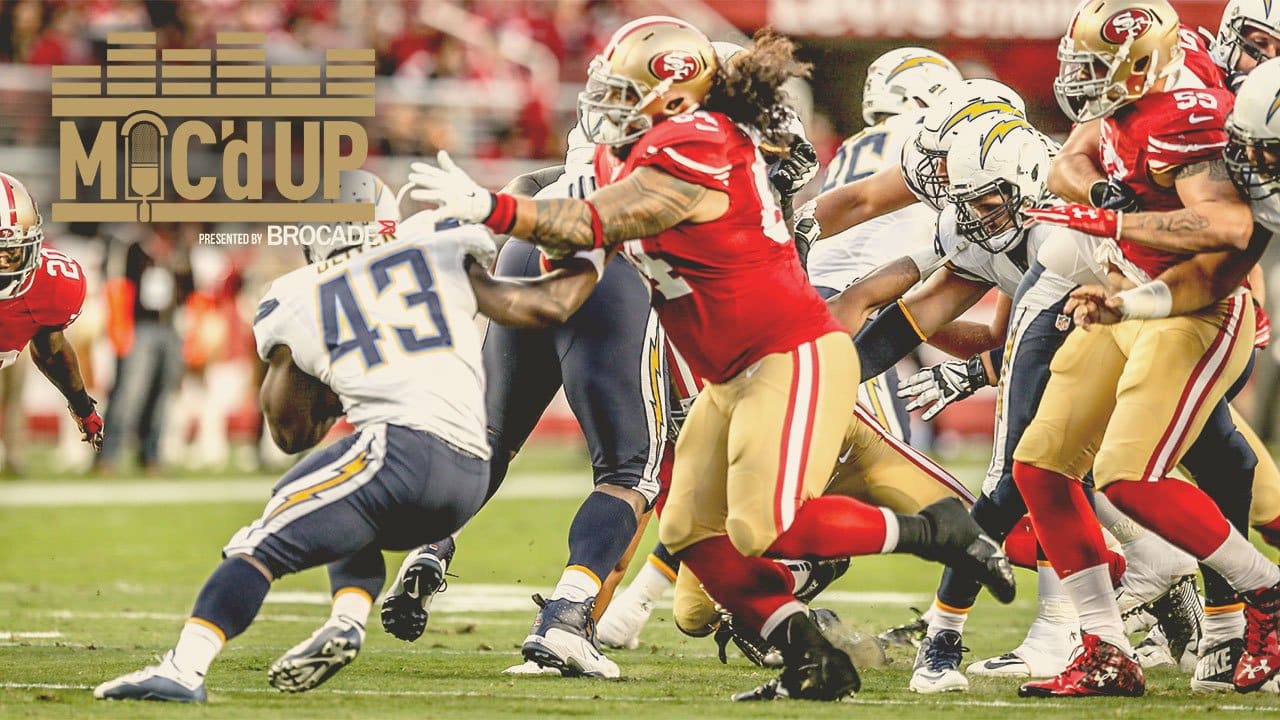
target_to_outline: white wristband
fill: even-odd
[[[1119,310],[1123,319],[1156,319],[1168,317],[1172,308],[1172,297],[1170,289],[1163,281],[1155,280],[1119,293],[1115,296],[1121,300]]]

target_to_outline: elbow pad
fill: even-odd
[[[882,374],[926,340],[903,305],[900,301],[884,309],[855,338],[855,346],[859,353],[861,369],[860,383]]]

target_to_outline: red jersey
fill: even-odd
[[[764,161],[752,139],[723,114],[703,111],[673,117],[655,126],[636,142],[626,160],[618,161],[605,146],[597,147],[595,162],[598,186],[616,182],[640,167],[653,167],[684,181],[728,194],[729,210],[717,220],[697,224],[685,222],[651,237],[624,242],[622,252],[652,284],[654,306],[668,335],[696,376],[715,383],[725,382],[768,354],[787,351],[828,333],[845,331],[807,280],[781,212],[770,190]]]
[[[44,247],[40,252],[40,261],[35,270],[31,286],[24,294],[14,298],[0,299],[0,368],[12,362],[36,333],[44,329],[63,330],[79,316],[86,294],[86,282],[83,271],[77,262],[59,251]]]
[[[1234,96],[1224,85],[1225,75],[1213,61],[1200,35],[1183,26],[1180,32],[1180,42],[1185,54],[1184,67],[1163,92],[1149,94],[1117,111],[1102,121],[1101,159],[1108,177],[1121,179],[1136,191],[1144,209],[1150,211],[1175,210],[1184,207],[1173,186],[1177,168],[1220,158],[1227,141],[1224,125],[1234,103]],[[1121,239],[1119,246],[1125,256],[1152,277],[1190,255],[1161,251]]]

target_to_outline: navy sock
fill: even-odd
[[[209,577],[196,599],[191,615],[212,624],[222,631],[227,641],[246,631],[261,607],[271,584],[259,569],[241,556],[232,556],[224,560]]]
[[[653,549],[651,554],[671,571],[673,575],[678,573],[681,563],[679,559],[673,556],[667,548],[660,542]]]
[[[1025,513],[1025,506],[1020,502],[1000,502],[986,495],[981,495],[969,513],[985,533],[1000,544]],[[958,572],[947,566],[944,571],[937,593],[938,600],[953,608],[969,608],[974,605],[981,587],[979,582],[968,574]]]
[[[355,554],[333,562],[327,566],[330,581],[331,595],[336,594],[340,589],[351,587],[359,588],[368,594],[370,598],[377,598],[385,582],[385,566],[381,550],[376,545],[370,545]]]
[[[601,492],[592,492],[581,505],[570,526],[568,539],[569,551],[568,566],[577,565],[587,568],[599,579],[607,578],[628,547],[637,529],[637,520],[631,505],[620,498]]]

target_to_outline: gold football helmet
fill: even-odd
[[[42,219],[36,202],[23,183],[10,175],[0,172],[0,299],[18,297],[27,291],[34,280],[43,238]]]
[[[630,22],[615,32],[605,49],[590,63],[588,83],[578,100],[580,126],[589,140],[597,144],[620,145],[632,142],[649,130],[659,116],[670,116],[693,111],[700,105],[710,90],[718,65],[716,53],[710,41],[702,32],[682,20],[665,16],[649,16]]]
[[[1055,94],[1062,109],[1073,121],[1082,122],[1108,116],[1120,107],[1145,95],[1161,79],[1177,71],[1182,65],[1183,51],[1179,44],[1179,17],[1166,0],[1086,0],[1077,9],[1067,33],[1060,41],[1057,56],[1060,64],[1058,76],[1054,83]]]

